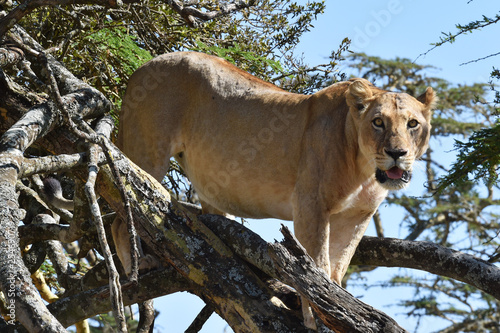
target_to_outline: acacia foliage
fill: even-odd
[[[457,140],[456,147],[459,155],[457,161],[452,167],[449,174],[441,179],[440,188],[443,188],[451,184],[461,184],[469,180],[479,181],[483,181],[487,184],[498,184],[498,176],[500,148],[499,144],[500,140],[500,122],[498,118],[500,111],[500,92],[498,89],[498,83],[500,79],[500,72],[497,67],[493,67],[490,76],[490,80],[489,84],[494,96],[489,102],[495,108],[495,112],[491,115],[496,116],[495,121],[473,133],[468,141]],[[443,32],[441,37],[427,53],[447,43],[451,44],[464,35],[473,33],[479,37],[482,29],[485,29],[500,22],[500,15],[497,13],[494,14],[486,13],[481,17],[468,23],[457,23],[455,32]],[[461,65],[466,65],[473,62],[477,62],[489,58],[500,56],[500,52],[483,55],[485,54],[478,55],[476,59],[472,59]]]

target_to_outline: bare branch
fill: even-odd
[[[202,327],[214,312],[214,311],[213,307],[209,305],[205,305],[195,319],[191,324],[186,330],[185,333],[198,333],[202,328]]]
[[[119,332],[127,332],[126,321],[121,290],[121,285],[119,279],[119,275],[112,259],[112,254],[106,239],[106,234],[104,228],[100,211],[95,192],[95,182],[97,178],[98,169],[97,162],[97,145],[92,145],[89,151],[90,158],[88,178],[85,189],[90,206],[92,216],[97,229],[97,232],[102,251],[108,268],[110,289],[114,316],[118,327],[117,328]]]
[[[153,332],[155,317],[155,312],[153,300],[148,300],[139,304],[139,309],[140,319],[138,324],[137,333],[146,333]]]
[[[167,0],[167,3],[186,20],[187,23],[192,26],[197,26],[197,19],[203,21],[207,21],[223,16],[227,15],[233,12],[248,8],[253,6],[256,4],[256,0],[249,0],[248,2],[240,1],[234,2],[230,4],[224,5],[220,10],[205,12],[189,6],[184,6],[181,1],[177,0]]]
[[[81,292],[72,296],[61,298],[48,306],[49,309],[61,323],[65,328],[78,322],[102,313],[106,313],[112,308],[109,297],[109,286],[103,286],[97,288]],[[192,286],[188,281],[184,279],[172,268],[167,268],[162,270],[153,271],[140,276],[137,284],[130,283],[122,286],[123,290],[123,299],[125,305],[130,305],[165,295],[181,291],[192,291]],[[0,331],[5,332],[12,331],[12,325],[5,327],[0,325]]]
[[[66,243],[74,241],[78,239],[82,236],[80,233],[76,233],[72,234],[70,231],[70,226],[64,225],[43,223],[41,224],[36,224],[24,225],[19,227],[19,232],[21,239],[21,245],[25,246],[32,243],[44,240],[57,240]]]
[[[500,290],[498,287],[498,281],[500,281],[500,268],[491,263],[479,259],[467,254],[444,247],[430,242],[422,242],[385,238],[378,238],[365,236],[360,243],[352,260],[352,264],[372,265],[390,267],[404,267],[417,269],[440,275],[445,276],[467,283],[480,289],[500,300]],[[428,264],[432,261],[432,265]]]
[[[51,155],[35,158],[26,158],[23,162],[23,170],[21,177],[29,177],[35,174],[44,173],[52,173],[67,170],[69,170],[73,168],[86,166],[86,153],[76,153],[71,155],[65,154],[55,155]],[[99,159],[100,163],[104,163],[104,154]]]
[[[465,62],[460,64],[460,66],[465,65],[472,63],[478,62],[489,58],[492,57],[499,56],[500,54],[500,52],[496,52],[498,53],[495,53],[482,57],[472,60]]]
[[[21,49],[15,47],[11,47],[7,46],[8,47],[0,48],[0,67],[2,68],[14,65],[18,63],[24,59],[24,54]]]

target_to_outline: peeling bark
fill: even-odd
[[[6,259],[0,269],[0,282],[1,288],[13,310],[12,314],[31,332],[61,332],[65,331],[63,327],[46,308],[30,279],[30,275],[22,260],[19,244],[18,223],[24,216],[17,203],[16,184],[23,170],[23,152],[38,138],[49,132],[57,123],[58,118],[51,103],[47,102],[33,107],[5,132],[0,139],[0,208],[0,258]],[[78,115],[82,112],[93,115],[103,111],[103,107],[109,110],[109,103],[100,93],[88,86],[81,91],[75,92],[69,88],[75,89],[75,86],[68,85],[66,100],[73,115]],[[59,64],[55,60],[51,59],[52,64],[62,80],[63,77],[69,81],[73,81],[73,76]],[[76,86],[78,90],[83,87],[82,83]]]

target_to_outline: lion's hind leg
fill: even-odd
[[[117,217],[112,224],[111,229],[113,239],[118,257],[122,265],[126,275],[129,276],[132,272],[131,245],[130,240],[130,236],[128,231],[127,224],[124,220],[119,217]],[[143,253],[139,238],[137,238],[139,254],[139,266],[138,268],[140,272],[146,272],[161,266],[160,261],[151,255]]]

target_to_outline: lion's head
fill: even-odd
[[[357,129],[360,152],[369,160],[373,162],[374,173],[377,180],[382,186],[389,190],[395,190],[403,188],[409,183],[412,173],[412,168],[414,161],[422,156],[429,145],[431,110],[436,100],[434,91],[429,87],[420,97],[416,98],[404,93],[396,93],[380,90],[374,87],[367,81],[363,79],[355,79],[349,86],[346,97],[351,113],[357,121]]]

